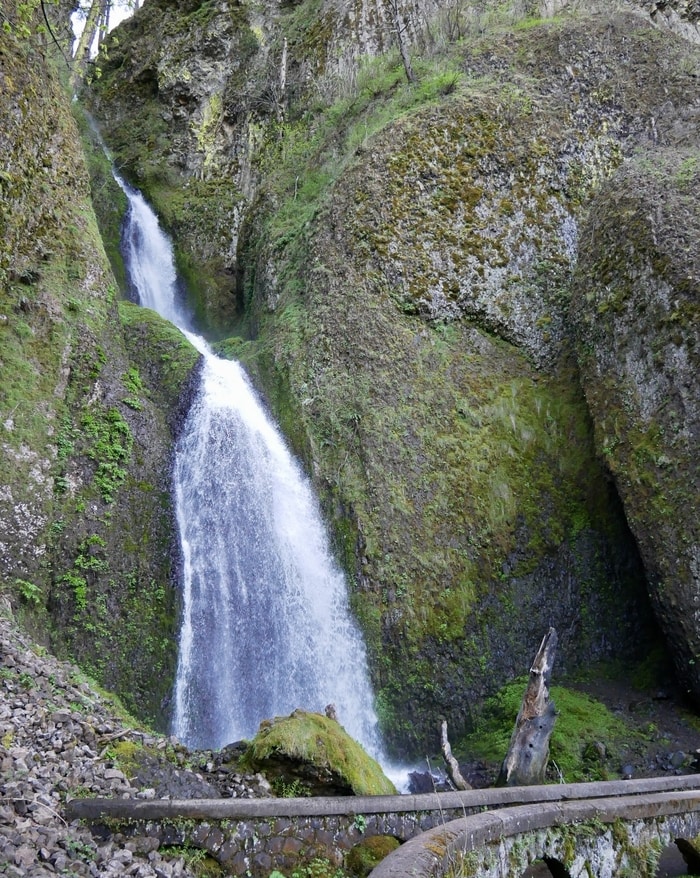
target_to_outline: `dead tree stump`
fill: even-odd
[[[549,753],[549,742],[556,718],[555,705],[549,698],[549,682],[557,644],[556,630],[551,627],[543,639],[533,662],[528,683],[516,721],[507,754],[502,764],[496,786],[536,785],[544,783]]]

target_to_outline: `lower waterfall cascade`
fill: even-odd
[[[122,249],[132,292],[142,306],[150,308],[177,325],[203,357],[198,389],[176,446],[173,479],[182,558],[182,614],[172,733],[189,747],[215,749],[254,735],[261,720],[287,714],[296,708],[322,712],[327,703],[334,703],[340,723],[374,757],[384,762],[364,644],[350,613],[345,578],[332,557],[329,541],[310,483],[266,413],[239,363],[217,357],[194,331],[178,301],[178,282],[171,243],[142,195],[115,175],[129,202],[122,233]]]

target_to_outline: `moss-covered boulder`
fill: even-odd
[[[384,774],[378,763],[365,752],[361,746],[348,735],[338,721],[322,715],[297,709],[289,716],[262,722],[245,755],[246,765],[265,774],[280,795],[387,795],[397,793],[394,785]]]
[[[650,593],[673,653],[679,678],[696,702],[700,702],[700,632],[697,621],[700,574],[700,214],[700,141],[695,146],[642,153],[618,172],[594,200],[581,239],[581,250],[572,312],[577,328],[578,350],[585,393],[593,415],[597,448],[612,472],[630,524],[642,554]]]

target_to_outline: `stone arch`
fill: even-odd
[[[678,837],[671,841],[662,849],[656,870],[653,878],[672,878],[672,876],[689,875],[700,875],[700,854],[697,849],[694,839],[690,840],[682,837]]]
[[[522,874],[522,878],[571,878],[570,873],[561,861],[553,857],[543,856],[533,862]]]

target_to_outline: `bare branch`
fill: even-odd
[[[441,748],[445,762],[448,776],[454,786],[458,790],[467,790],[472,789],[471,785],[464,779],[459,768],[458,762],[452,753],[450,744],[447,735],[447,723],[444,719],[441,724]]]

